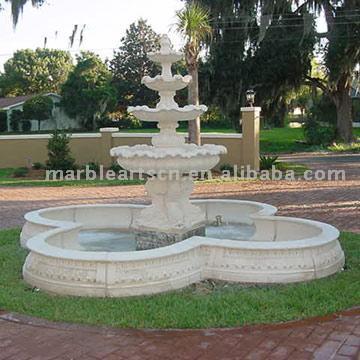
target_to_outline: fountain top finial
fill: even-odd
[[[173,50],[172,45],[170,39],[167,34],[163,34],[160,39],[160,47],[161,45],[160,52],[162,54],[168,54],[172,52]]]

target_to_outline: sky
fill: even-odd
[[[147,19],[149,23],[157,33],[168,33],[176,48],[182,47],[182,40],[176,32],[170,29],[175,20],[175,11],[182,8],[183,4],[180,0],[103,0],[99,1],[91,0],[47,0],[45,4],[39,8],[33,8],[30,3],[25,6],[23,14],[20,18],[16,29],[13,28],[10,8],[7,3],[1,2],[5,9],[0,12],[0,71],[2,71],[4,62],[11,57],[14,51],[18,49],[43,47],[45,36],[48,40],[47,47],[69,50],[74,54],[79,51],[78,39],[71,50],[69,47],[69,38],[76,23],[81,28],[85,23],[84,40],[80,50],[92,50],[97,53],[103,58],[112,57],[113,49],[119,47],[121,38],[130,24],[141,18]]]

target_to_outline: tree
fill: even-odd
[[[254,37],[250,30],[256,19],[255,1],[244,1],[236,0],[232,1],[220,0],[199,0],[198,2],[209,9],[212,29],[212,38],[209,44],[204,66],[199,69],[206,72],[200,74],[200,78],[203,82],[199,85],[201,90],[206,89],[206,94],[209,104],[218,106],[231,122],[235,128],[239,129],[240,109],[242,97],[248,87],[245,83],[245,80],[248,76],[248,72],[246,60],[250,55],[246,50],[246,44]],[[186,0],[187,4],[191,4],[194,0]]]
[[[9,2],[11,3],[11,7],[13,23],[14,27],[16,27],[20,15],[23,11],[24,5],[30,1],[28,0],[5,0],[5,2]],[[38,7],[42,5],[44,2],[44,0],[31,0],[31,2],[34,7]],[[0,11],[2,8],[2,1],[0,0]]]
[[[69,170],[73,170],[76,168],[75,161],[71,154],[70,144],[70,137],[66,133],[60,132],[56,130],[52,135],[48,142],[47,148],[48,150],[48,156],[47,167],[52,170],[61,170],[65,171]]]
[[[61,50],[49,49],[38,49],[34,50],[29,49],[21,50],[15,52],[12,58],[7,61],[4,65],[4,73],[0,75],[0,88],[3,96],[14,96],[36,94],[50,92],[58,93],[62,85],[66,80],[72,68],[72,58],[69,52]]]
[[[65,112],[71,117],[78,117],[86,128],[95,130],[97,120],[113,107],[116,99],[115,95],[115,91],[111,83],[112,78],[111,73],[104,62],[96,54],[89,52],[82,52],[77,58],[77,64],[69,76],[62,88],[62,99],[61,104],[64,108]]]
[[[262,55],[262,61],[257,63],[257,67],[264,75],[285,70],[286,76],[277,76],[277,84],[267,91],[269,97],[257,98],[265,108],[275,109],[284,102],[284,94],[277,93],[287,89],[286,83],[296,87],[299,79],[306,84],[316,86],[331,98],[336,107],[338,137],[347,142],[352,141],[352,123],[350,89],[357,65],[360,61],[360,0],[292,0],[254,1],[198,0],[210,7],[215,39],[210,46],[210,71],[212,97],[233,120],[237,121],[241,98],[247,87],[257,83],[251,79],[254,73],[248,69],[246,64],[250,64],[261,48],[261,44],[271,37],[274,43],[268,47],[269,55],[276,47],[284,56],[268,57],[266,53]],[[287,46],[285,40],[276,41],[271,29],[287,30],[283,37],[289,38],[291,32],[296,33],[295,25],[300,31],[300,27],[293,18],[300,16],[304,19],[303,29],[306,40]],[[315,50],[320,53],[326,73],[325,79],[310,75],[311,71],[308,67],[308,62],[302,60],[313,55]],[[318,34],[311,30],[312,24],[311,17],[320,13],[324,12],[328,28],[326,33]],[[294,66],[296,73],[293,77],[288,71],[292,64],[283,60],[292,58],[285,51],[301,55],[292,57],[302,67]],[[311,36],[315,45],[310,49]],[[262,93],[263,85],[260,84],[258,93]],[[258,17],[259,12],[263,15],[259,24]],[[279,86],[279,81],[285,81],[284,86]],[[316,47],[315,39],[319,39]]]
[[[41,121],[47,120],[51,118],[54,104],[51,98],[47,96],[36,96],[24,102],[23,108],[24,120],[38,120],[38,130],[41,131]]]
[[[339,138],[345,142],[350,142],[353,140],[352,131],[352,103],[350,95],[352,81],[355,76],[355,70],[360,61],[360,15],[358,12],[360,5],[360,0],[325,0],[321,1],[311,0],[307,0],[299,9],[299,11],[308,11],[317,13],[323,10],[328,28],[327,34],[317,34],[321,39],[325,39],[320,44],[320,50],[327,77],[323,79],[309,75],[307,77],[309,83],[318,87],[332,100],[336,107],[337,121],[337,134]]]
[[[160,39],[159,35],[155,33],[151,26],[147,24],[146,20],[140,19],[135,23],[131,24],[125,35],[121,40],[122,45],[114,52],[114,56],[110,63],[110,69],[113,75],[113,83],[117,91],[118,105],[119,110],[122,115],[126,114],[127,106],[144,105],[155,106],[157,99],[157,94],[151,90],[142,85],[141,81],[144,76],[156,76],[159,72],[159,67],[148,59],[149,52],[153,52],[159,49],[160,43]]]
[[[313,56],[313,50],[315,42],[314,37],[314,22],[311,20],[306,29],[303,15],[297,13],[293,13],[290,4],[287,6],[283,5],[279,8],[276,7],[272,8],[271,23],[268,27],[263,37],[261,34],[261,23],[254,33],[256,35],[252,47],[252,54],[246,58],[245,67],[248,69],[247,76],[243,78],[247,86],[256,90],[256,101],[261,104],[263,114],[269,122],[276,126],[282,127],[285,126],[285,119],[288,113],[290,101],[289,100],[289,94],[300,89],[305,80],[306,76],[311,69],[311,63]]]
[[[188,91],[189,104],[199,105],[199,85],[198,62],[200,52],[203,44],[210,36],[212,32],[210,24],[209,11],[195,2],[191,2],[181,10],[176,13],[177,21],[176,28],[178,32],[182,34],[186,41],[185,50],[185,56],[187,68],[189,73],[192,77],[192,82],[190,83]],[[196,144],[200,145],[201,141],[200,130],[200,116],[196,119],[189,122],[189,141]]]
[[[312,34],[313,26],[312,20],[300,14],[294,13],[290,2],[285,0],[273,2],[269,1],[260,2],[256,0],[243,1],[239,0],[230,1],[222,0],[197,0],[209,9],[213,33],[211,42],[209,42],[206,63],[201,69],[206,74],[200,74],[200,79],[204,82],[200,85],[206,89],[207,97],[213,105],[219,106],[222,112],[228,117],[235,128],[239,129],[240,107],[246,103],[245,94],[248,89],[256,89],[256,104],[263,108],[263,114],[274,123],[280,126],[284,123],[284,118],[287,112],[286,96],[288,92],[300,86],[310,67],[310,63],[314,43]]]

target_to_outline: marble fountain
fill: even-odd
[[[111,150],[111,155],[117,157],[119,165],[130,171],[150,174],[145,188],[151,199],[151,206],[129,204],[65,206],[34,211],[25,215],[26,222],[21,233],[21,245],[29,250],[23,269],[23,276],[27,283],[43,291],[63,295],[102,297],[117,297],[152,294],[181,288],[205,279],[215,279],[233,282],[256,283],[286,283],[310,280],[328,276],[342,269],[344,262],[344,255],[338,240],[339,231],[331,225],[314,221],[296,218],[275,216],[277,209],[270,205],[255,202],[236,200],[189,200],[193,187],[192,173],[209,170],[215,166],[226,151],[223,146],[186,144],[184,136],[176,132],[179,121],[193,120],[208,109],[203,105],[191,105],[180,108],[174,99],[175,92],[184,88],[192,81],[190,76],[172,75],[171,65],[182,58],[183,54],[173,50],[169,39],[165,34],[161,39],[161,51],[149,55],[150,59],[162,65],[162,73],[154,78],[144,77],[142,82],[149,88],[159,92],[160,99],[156,107],[139,106],[128,108],[130,112],[142,121],[157,121],[160,132],[152,138],[152,145],[121,146]]]

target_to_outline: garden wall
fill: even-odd
[[[202,134],[202,144],[216,144],[225,146],[229,150],[227,154],[221,157],[220,165],[225,164],[237,165],[239,167],[248,165],[252,168],[258,170],[259,164],[259,122],[260,108],[242,108],[242,124],[243,134],[221,134],[217,133],[207,134]],[[120,133],[117,128],[104,128],[98,133],[84,133],[71,135],[70,147],[77,164],[82,165],[93,161],[108,167],[114,160],[109,155],[111,147],[141,144],[151,144],[151,137],[155,134],[145,133]],[[0,168],[27,167],[36,162],[46,163],[47,157],[47,143],[51,136],[48,134],[39,134],[35,135],[0,135]]]
[[[139,133],[131,134],[115,132],[102,132],[100,133],[94,133],[72,134],[70,142],[71,150],[77,164],[81,165],[93,161],[108,166],[113,162],[109,154],[110,148],[118,146],[143,144],[151,144],[151,137],[155,134],[143,133]],[[50,135],[44,134],[40,135],[16,135],[0,136],[0,168],[26,167],[35,162],[45,163],[47,159],[47,145]],[[242,134],[203,134],[202,139],[204,144],[210,143],[224,145],[228,150],[228,154],[222,157],[221,163],[236,164],[239,166],[242,164]]]

